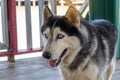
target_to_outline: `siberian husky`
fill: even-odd
[[[99,19],[91,21],[87,21],[82,18],[76,8],[72,6],[70,6],[68,10],[64,16],[58,16],[53,14],[48,7],[49,6],[45,6],[44,11],[44,23],[41,29],[41,34],[43,35],[45,43],[44,44],[43,57],[48,60],[51,67],[55,67],[60,66],[60,67],[64,80],[111,80],[112,75],[114,71],[116,62],[116,53],[115,53],[117,38],[117,32],[114,25],[109,21],[101,19]]]

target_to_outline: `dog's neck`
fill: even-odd
[[[90,62],[90,59],[93,54],[90,54],[88,51],[92,50],[94,53],[94,50],[90,48],[83,48],[85,47],[81,48],[75,50],[68,53],[70,55],[65,56],[63,60],[62,59],[61,67],[63,67],[69,70],[73,70],[71,71],[76,70],[77,70],[79,66],[80,71],[81,70],[85,70],[85,69]],[[85,60],[83,59],[86,58]],[[92,46],[92,45],[91,44],[91,46]]]
[[[68,54],[70,55],[66,55],[62,61],[61,66],[63,66],[67,68],[69,68],[69,66],[74,60],[76,56],[80,50],[81,48],[77,49],[75,49],[67,53]]]

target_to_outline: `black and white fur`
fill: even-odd
[[[77,10],[72,6],[69,8],[65,16],[56,16],[51,13],[50,9],[46,6],[44,10],[44,24],[42,28],[41,27],[41,32],[44,37],[48,39],[45,40],[47,41],[45,47],[44,45],[43,57],[49,60],[59,59],[59,56],[60,58],[59,63],[58,62],[57,66],[60,65],[61,71],[64,78],[64,80],[111,80],[111,78],[115,68],[116,58],[116,52],[117,32],[114,25],[109,21],[101,19],[95,20],[89,22],[80,17],[80,16]],[[56,38],[57,33],[58,34],[60,33],[61,38]],[[62,57],[60,57],[61,56],[62,54]],[[47,37],[46,35],[47,33]]]

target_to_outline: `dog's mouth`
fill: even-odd
[[[67,48],[65,49],[64,49],[62,53],[59,57],[58,59],[50,60],[49,59],[49,63],[51,67],[55,67],[59,65],[63,57],[66,53],[67,52]]]

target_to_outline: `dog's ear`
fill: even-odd
[[[80,23],[80,18],[78,10],[73,6],[70,6],[65,16],[68,20],[69,21],[74,25],[77,27],[79,27]]]
[[[45,6],[43,12],[44,19],[44,23],[46,23],[46,22],[49,18],[50,17],[53,15],[48,6]]]

